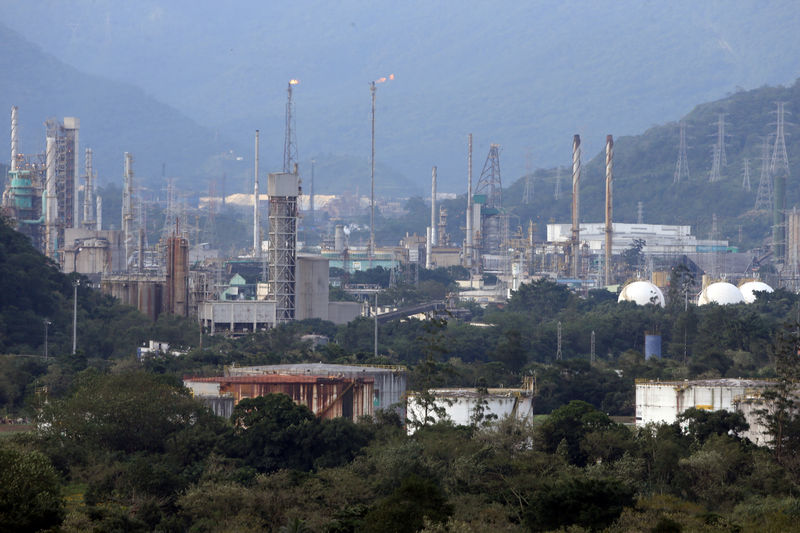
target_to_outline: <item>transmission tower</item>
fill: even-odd
[[[774,195],[773,190],[773,185],[769,168],[770,167],[769,146],[769,138],[765,137],[762,144],[761,165],[760,179],[754,208],[755,212],[764,210],[768,211],[772,209]]]
[[[557,324],[557,349],[556,360],[562,360],[562,325],[560,321]]]
[[[722,171],[727,165],[727,161],[725,147],[725,129],[726,123],[724,119],[726,113],[720,113],[716,122],[714,123],[717,127],[716,142],[712,149],[712,168],[710,172],[709,181],[713,183],[721,180],[722,176]]]
[[[773,176],[777,174],[779,170],[784,172],[786,176],[790,175],[788,157],[785,142],[785,134],[784,130],[785,124],[784,116],[789,112],[784,109],[785,102],[776,102],[777,108],[775,112],[777,117],[776,124],[776,135],[773,147],[770,165],[770,172]]]
[[[525,186],[523,196],[523,204],[529,204],[533,201],[534,195],[534,186],[533,177],[531,171],[531,158],[530,149],[526,153],[526,163]]]
[[[293,110],[293,103],[292,98],[293,86],[299,83],[296,79],[289,80],[287,91],[288,96],[286,105],[285,120],[285,137],[283,159],[283,171],[286,173],[292,173],[298,161],[297,145],[295,134],[295,124]]]
[[[559,200],[561,196],[561,166],[557,166],[556,176],[554,194],[554,199]]]
[[[749,159],[745,158],[743,161],[743,174],[742,189],[746,190],[747,192],[751,191],[750,168],[749,163]]]
[[[687,154],[686,129],[686,124],[684,120],[681,120],[679,124],[680,131],[679,136],[679,149],[678,158],[676,164],[673,182],[675,184],[679,183],[684,176],[688,182],[690,178]]]

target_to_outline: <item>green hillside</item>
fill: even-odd
[[[196,344],[198,330],[186,319],[162,317],[155,324],[132,307],[120,305],[113,299],[91,288],[85,278],[62,274],[54,264],[33,248],[26,237],[12,229],[4,219],[0,219],[0,416],[6,412],[17,412],[36,386],[47,386],[54,395],[69,386],[72,375],[88,367],[107,368],[112,360],[132,356],[134,348],[146,340],[155,338],[177,345]],[[73,280],[81,280],[77,293],[77,354],[72,356]],[[48,360],[36,356],[44,355],[45,320],[49,321],[48,332]]]
[[[800,81],[789,87],[763,87],[755,90],[738,92],[720,100],[699,105],[682,119],[686,121],[690,179],[674,185],[673,180],[679,145],[679,127],[677,122],[652,127],[640,135],[616,138],[614,149],[614,219],[620,222],[635,222],[637,218],[637,203],[642,201],[644,222],[658,224],[690,224],[695,235],[708,238],[713,214],[717,214],[720,236],[745,249],[760,246],[770,230],[770,214],[752,212],[759,183],[761,147],[764,137],[775,133],[775,102],[784,101],[788,112],[800,112]],[[571,167],[561,170],[561,198],[554,201],[556,169],[537,170],[534,174],[534,201],[526,206],[522,202],[525,180],[520,178],[504,191],[504,205],[525,225],[529,219],[535,221],[541,235],[547,222],[569,222],[570,216]],[[581,218],[585,221],[603,221],[605,158],[604,151],[589,159],[585,153],[581,187]],[[793,115],[787,115],[786,142],[791,174],[787,189],[787,208],[800,203],[800,188],[796,187],[797,169],[800,164],[800,135],[792,135],[797,128],[789,123]],[[726,142],[727,165],[719,182],[709,183],[713,146],[716,141],[716,121],[719,113],[724,113],[729,136]],[[750,161],[751,191],[742,190],[743,161],[747,157]],[[572,138],[565,138],[563,143],[571,148]],[[739,226],[743,237],[739,244]]]

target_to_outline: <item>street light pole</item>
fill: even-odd
[[[52,323],[46,317],[43,322],[44,322],[45,331],[44,344],[44,357],[46,361],[48,358],[48,326]]]
[[[73,283],[74,294],[73,317],[73,333],[72,354],[76,354],[77,340],[77,289],[80,284],[80,280],[76,279]]]

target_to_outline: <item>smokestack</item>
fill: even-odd
[[[18,110],[17,106],[12,106],[11,111],[11,163],[10,170],[13,172],[17,170],[18,146]]]
[[[580,207],[580,193],[579,189],[580,185],[581,169],[580,136],[576,134],[573,139],[573,177],[572,200],[572,227],[571,244],[572,250],[571,265],[572,277],[578,279],[579,267],[580,229],[579,227]]]
[[[132,196],[133,186],[132,181],[133,177],[132,166],[132,155],[126,151],[124,154],[124,183],[123,192],[122,215],[123,237],[125,245],[125,270],[128,271],[128,263],[133,243],[132,241],[131,224],[133,216],[132,205]]]
[[[606,287],[611,284],[611,267],[613,228],[612,220],[613,210],[612,182],[613,178],[613,136],[609,134],[606,140],[606,173],[605,196],[605,261],[604,265],[605,283]]]
[[[83,215],[84,224],[90,229],[93,224],[94,218],[92,215],[91,211],[94,204],[93,195],[93,152],[91,148],[86,148],[85,153],[85,173],[86,171],[84,196]]]
[[[98,195],[96,198],[96,231],[102,231],[102,197]]]
[[[437,167],[433,165],[431,187],[432,192],[431,215],[431,240],[430,242],[432,246],[438,246],[437,235],[436,204],[437,174]]]
[[[255,134],[255,150],[254,183],[254,212],[253,235],[253,248],[255,257],[260,257],[261,253],[261,247],[259,225],[259,136],[260,132],[256,129]]]
[[[473,209],[472,204],[473,199],[472,188],[472,134],[468,134],[468,182],[467,199],[466,222],[466,241],[465,260],[466,268],[471,270],[473,265],[473,220],[472,213]]]
[[[45,246],[46,254],[50,259],[55,259],[55,254],[57,247],[57,230],[56,226],[57,214],[57,204],[55,171],[56,145],[55,147],[56,138],[48,136],[46,139],[46,170],[45,201],[44,205],[45,213],[45,237],[46,241]]]
[[[432,263],[432,229],[430,226],[426,228],[426,254],[425,269],[431,269]]]

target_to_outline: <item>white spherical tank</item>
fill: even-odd
[[[770,293],[774,292],[773,288],[764,282],[758,281],[747,281],[738,287],[741,292],[745,302],[749,304],[755,301],[757,292],[765,292]]]
[[[705,305],[711,303],[715,303],[721,305],[725,305],[743,303],[744,299],[742,293],[737,287],[730,283],[726,282],[716,282],[707,286],[701,293],[698,299],[698,305]]]
[[[619,294],[618,302],[626,301],[635,303],[638,305],[644,305],[653,304],[665,307],[665,300],[662,291],[655,285],[648,281],[635,281],[626,285]]]

